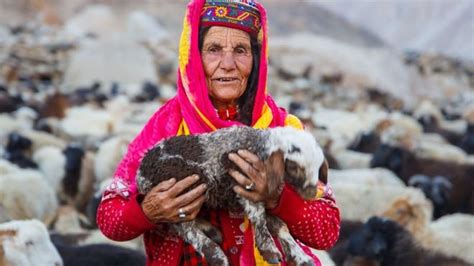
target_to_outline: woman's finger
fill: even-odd
[[[260,171],[264,170],[264,163],[260,160],[258,156],[251,152],[247,150],[238,150],[238,154],[248,162],[252,164],[253,167]]]
[[[258,173],[258,172],[250,163],[245,160],[240,156],[239,155],[234,153],[230,153],[229,155],[229,159],[233,162],[240,168],[242,172],[250,178],[253,177],[257,177]]]
[[[230,175],[235,179],[238,184],[244,187],[250,185],[253,181],[249,178],[240,172],[235,170],[230,170],[229,172],[229,176]]]
[[[166,192],[170,194],[168,195],[170,198],[174,198],[181,194],[182,192],[191,186],[199,180],[199,176],[197,175],[191,175],[179,181],[170,188],[170,189]]]
[[[166,191],[172,187],[176,182],[176,180],[175,178],[171,178],[171,179],[163,181],[156,185],[151,191],[156,192],[162,192]]]
[[[196,217],[200,210],[205,200],[205,196],[203,195],[202,195],[187,205],[183,206],[180,208],[178,208],[177,215],[180,221],[187,221],[192,220]],[[182,209],[182,212],[186,214],[185,218],[179,218],[179,209]]]
[[[260,194],[245,190],[243,187],[239,186],[234,186],[233,188],[234,192],[241,196],[250,200],[254,202],[257,202],[261,201]]]
[[[202,184],[185,193],[174,199],[175,205],[176,206],[184,206],[189,204],[194,201],[206,191],[207,186],[206,184]]]

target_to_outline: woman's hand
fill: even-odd
[[[177,182],[175,178],[162,182],[157,185],[149,192],[145,196],[141,204],[143,211],[149,220],[154,223],[167,222],[174,223],[193,220],[198,214],[205,199],[204,194],[206,190],[206,185],[202,184],[191,190],[183,194],[181,193],[199,180],[199,176],[193,175],[185,178]]]
[[[273,153],[269,159],[265,162],[261,160],[254,154],[246,150],[239,150],[238,152],[229,154],[229,159],[237,165],[241,170],[241,172],[233,170],[229,171],[229,174],[237,181],[238,185],[233,188],[236,193],[254,202],[263,202],[268,210],[278,206],[283,187],[284,165],[283,154],[280,152]]]

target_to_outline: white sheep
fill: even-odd
[[[39,149],[33,154],[32,158],[34,162],[38,165],[38,169],[41,171],[48,182],[55,192],[59,192],[61,187],[61,183],[63,179],[65,174],[65,170],[66,158],[60,148],[52,146],[47,146]]]
[[[146,153],[137,172],[137,182],[139,191],[144,195],[159,183],[173,177],[179,180],[193,174],[199,174],[202,182],[207,184],[206,199],[206,206],[215,209],[226,209],[243,208],[256,232],[255,244],[266,261],[271,262],[282,258],[270,234],[269,229],[277,233],[287,258],[299,264],[304,263],[312,264],[312,260],[300,249],[295,241],[288,232],[286,225],[278,218],[271,216],[265,216],[265,207],[262,202],[256,203],[242,197],[237,197],[232,188],[236,183],[234,179],[228,175],[228,171],[236,167],[227,157],[229,153],[242,149],[246,149],[254,153],[261,159],[266,162],[278,153],[282,153],[285,163],[285,181],[294,187],[303,198],[314,199],[319,177],[325,182],[327,177],[327,168],[322,150],[310,133],[288,127],[282,127],[260,130],[248,127],[230,127],[210,133],[188,136],[179,136],[170,138],[161,142]],[[172,225],[179,236],[192,245],[212,264],[228,265],[227,259],[219,246],[205,235],[201,230],[198,223],[192,221]]]
[[[51,242],[45,225],[37,220],[27,220],[23,221],[13,221],[1,224],[0,225],[0,265],[21,266],[62,266],[63,262],[58,252]]]
[[[55,193],[53,189],[48,183],[39,171],[33,170],[17,169],[16,171],[12,171],[0,176],[0,205],[3,210],[3,221],[18,219],[31,219],[35,218],[41,220],[47,224],[51,223],[55,215],[58,205]]]
[[[430,221],[433,214],[433,210],[421,205],[417,202],[406,200],[403,196],[392,202],[390,208],[385,211],[382,215],[395,221],[401,225],[411,233],[418,244],[427,249],[439,252],[445,255],[461,258],[469,263],[474,264],[474,254],[471,250],[474,245],[474,239],[472,235],[474,231],[474,216],[466,214],[453,214],[444,216],[434,221]]]
[[[122,136],[117,136],[109,139],[101,143],[97,152],[94,164],[94,171],[96,178],[96,182],[99,183],[113,176],[115,170],[118,164],[125,154],[129,143],[130,139]]]
[[[353,169],[341,170],[331,169],[329,173],[332,185],[337,184],[356,184],[373,186],[375,190],[379,186],[391,186],[406,187],[402,180],[389,170],[384,168],[374,168],[372,169]]]
[[[389,208],[392,201],[398,197],[405,196],[414,202],[418,202],[422,205],[432,209],[432,204],[425,196],[422,191],[416,188],[390,185],[377,186],[364,184],[343,183],[331,182],[335,195],[337,195],[337,202],[341,212],[341,218],[347,220],[359,221],[364,222],[368,219],[373,216],[379,215]]]

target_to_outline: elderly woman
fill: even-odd
[[[184,242],[169,230],[169,224],[192,220],[198,217],[209,220],[222,234],[223,240],[221,246],[232,265],[262,265],[263,259],[253,244],[253,233],[242,212],[201,208],[204,202],[205,184],[188,191],[186,190],[200,179],[195,174],[177,182],[173,179],[159,184],[144,197],[138,195],[135,180],[136,171],[145,152],[164,138],[177,135],[202,133],[235,125],[244,125],[260,128],[283,126],[292,126],[302,129],[301,123],[276,105],[266,91],[267,67],[267,21],[265,9],[259,4],[249,0],[193,0],[188,5],[179,47],[178,93],[154,114],[140,133],[129,146],[128,151],[116,170],[114,181],[105,192],[96,217],[100,230],[109,238],[119,241],[126,241],[143,234],[146,248],[147,265],[206,265],[205,259],[190,245]],[[270,187],[274,173],[281,172],[283,159],[270,170],[257,166],[263,163],[253,154],[245,151],[230,155],[230,159],[242,170],[228,173],[240,184],[233,188],[236,193],[253,201],[263,202],[269,213],[277,216],[287,223],[291,233],[300,243],[303,249],[314,258],[315,266],[320,263],[307,246],[317,249],[326,249],[332,246],[338,238],[340,217],[329,187],[321,187],[322,196],[312,201],[305,201],[289,186],[285,184]]]

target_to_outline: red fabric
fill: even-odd
[[[231,106],[225,109],[221,109],[217,110],[219,118],[223,120],[235,120],[238,113],[238,107],[236,106]]]
[[[149,222],[143,213],[135,195],[127,199],[116,195],[103,201],[100,205],[98,211],[97,222],[100,229],[107,237],[117,241],[123,241],[132,239],[144,233],[146,253],[148,258],[147,265],[180,265],[181,259],[185,254],[190,255],[190,259],[185,265],[202,265],[203,260],[199,260],[198,254],[194,253],[192,246],[183,247],[183,243],[178,237],[168,234],[166,225],[154,225]],[[334,199],[327,197],[312,201],[303,201],[291,187],[285,186],[281,198],[280,205],[270,212],[286,222],[293,236],[304,244],[317,249],[328,249],[334,244],[338,237],[339,232],[340,216],[338,208],[334,205]],[[221,231],[224,235],[223,249],[229,257],[232,265],[239,265],[239,257],[242,246],[243,234],[240,229],[243,219],[241,214],[224,211],[213,211],[219,216],[220,224],[216,224],[217,218],[210,219]],[[249,257],[250,262],[246,261],[250,266],[253,259]]]

